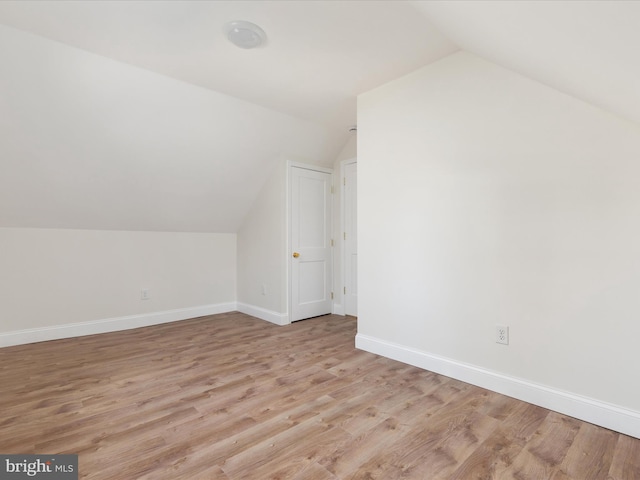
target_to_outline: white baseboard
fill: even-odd
[[[0,333],[0,347],[4,347],[80,336],[97,334],[130,329],[188,319],[203,316],[236,311],[236,302],[206,305],[172,310],[90,321],[29,329]]]
[[[239,302],[238,301],[237,306],[238,311],[281,326],[291,324],[288,314],[280,313],[259,307]]]
[[[344,316],[345,314],[345,310],[344,305],[340,304],[333,304],[332,309],[332,313],[337,315],[341,315]]]
[[[356,348],[396,360],[481,387],[585,421],[640,439],[640,412],[539,384],[435,355],[361,334],[357,334],[355,342]]]

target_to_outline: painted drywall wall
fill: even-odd
[[[266,176],[283,156],[329,165],[340,147],[324,126],[297,118],[242,100],[173,79],[14,29],[0,25],[0,196],[0,226],[11,227],[234,233],[253,204]]]
[[[639,126],[467,53],[458,53],[358,97],[359,335],[411,353],[449,360],[472,369],[476,368],[640,412],[640,387],[637,382],[637,340],[640,336],[640,200],[640,130]],[[495,325],[510,326],[510,346],[495,343]]]
[[[282,325],[289,324],[289,241],[287,200],[289,172],[292,165],[326,168],[318,165],[283,158],[267,178],[254,204],[238,232],[238,291],[238,310],[265,320]]]
[[[287,234],[286,213],[286,173],[287,161],[282,159],[267,178],[252,208],[244,220],[237,234],[238,256],[237,260],[238,276],[238,286],[237,293],[239,309],[251,314],[269,318],[275,323],[282,323],[287,313],[287,285],[286,272],[287,264],[285,255]],[[251,311],[261,308],[262,312]]]
[[[158,312],[205,307],[211,309],[234,310],[236,297],[236,234],[230,234],[43,229],[0,228],[0,332],[4,333],[23,330],[49,328],[77,323],[153,314]],[[141,289],[149,289],[150,299],[141,301]]]

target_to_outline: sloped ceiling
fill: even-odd
[[[461,48],[573,96],[633,121],[640,123],[640,56],[637,51],[640,44],[640,1],[597,0],[589,1],[572,0],[566,1],[460,1],[418,1],[414,3],[443,33]]]
[[[268,172],[282,157],[329,165],[348,138],[347,128],[356,122],[356,95],[463,49],[633,121],[640,122],[640,58],[635,50],[640,43],[640,2],[608,1],[267,1],[22,1],[0,1],[0,76],[0,226],[235,232],[252,204]],[[240,19],[261,24],[269,38],[266,48],[242,51],[228,43],[221,32],[225,22]]]
[[[348,127],[356,123],[356,95],[458,50],[456,46],[438,32],[409,2],[381,1],[22,1],[0,1],[0,24],[4,24],[0,84],[5,99],[0,117],[2,142],[0,154],[0,226],[17,226],[235,232],[254,200],[269,169],[282,157],[330,166],[349,136]],[[237,19],[256,22],[268,33],[267,47],[244,51],[230,44],[223,35],[223,25]]]
[[[234,96],[307,120],[347,127],[355,121],[355,95],[456,51],[457,47],[431,26],[411,3],[399,1],[263,1],[147,1],[58,1],[54,0],[32,1],[0,1],[0,22],[76,47],[169,76],[189,83]],[[224,36],[223,27],[227,22],[240,19],[261,25],[268,35],[268,47],[254,50],[241,50],[229,43]]]

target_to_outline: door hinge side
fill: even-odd
[[[335,246],[334,245],[334,241],[332,238],[330,242],[331,247]]]
[[[334,194],[334,187],[332,184],[331,189],[331,194]]]
[[[347,295],[346,294],[346,287],[347,286],[343,287],[343,294]]]
[[[331,299],[333,300],[334,298],[334,294],[332,291],[330,294]]]

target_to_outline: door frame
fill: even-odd
[[[343,287],[346,287],[347,279],[346,264],[347,260],[346,249],[346,241],[343,234],[340,234],[341,255],[340,256],[340,277]],[[344,181],[340,181],[340,232],[346,232],[346,208],[345,185]],[[353,157],[340,162],[340,178],[341,180],[346,178],[346,166],[353,163],[357,163],[357,157]],[[346,299],[344,293],[340,293],[342,298],[340,311],[342,316],[346,315]]]
[[[330,174],[330,181],[332,186],[332,194],[334,186],[334,172],[332,168],[323,167],[315,165],[292,161],[287,161],[286,178],[286,211],[285,226],[286,230],[285,257],[287,260],[287,267],[285,270],[287,288],[286,288],[287,324],[292,324],[292,267],[293,265],[291,248],[292,242],[291,220],[292,210],[292,197],[291,193],[292,187],[292,168],[298,168]],[[330,274],[332,294],[334,291],[334,274],[333,276],[334,251],[332,247],[329,264],[331,270]],[[334,208],[334,195],[331,195],[330,215]],[[331,238],[334,238],[333,226],[333,222],[330,222],[331,234]]]

